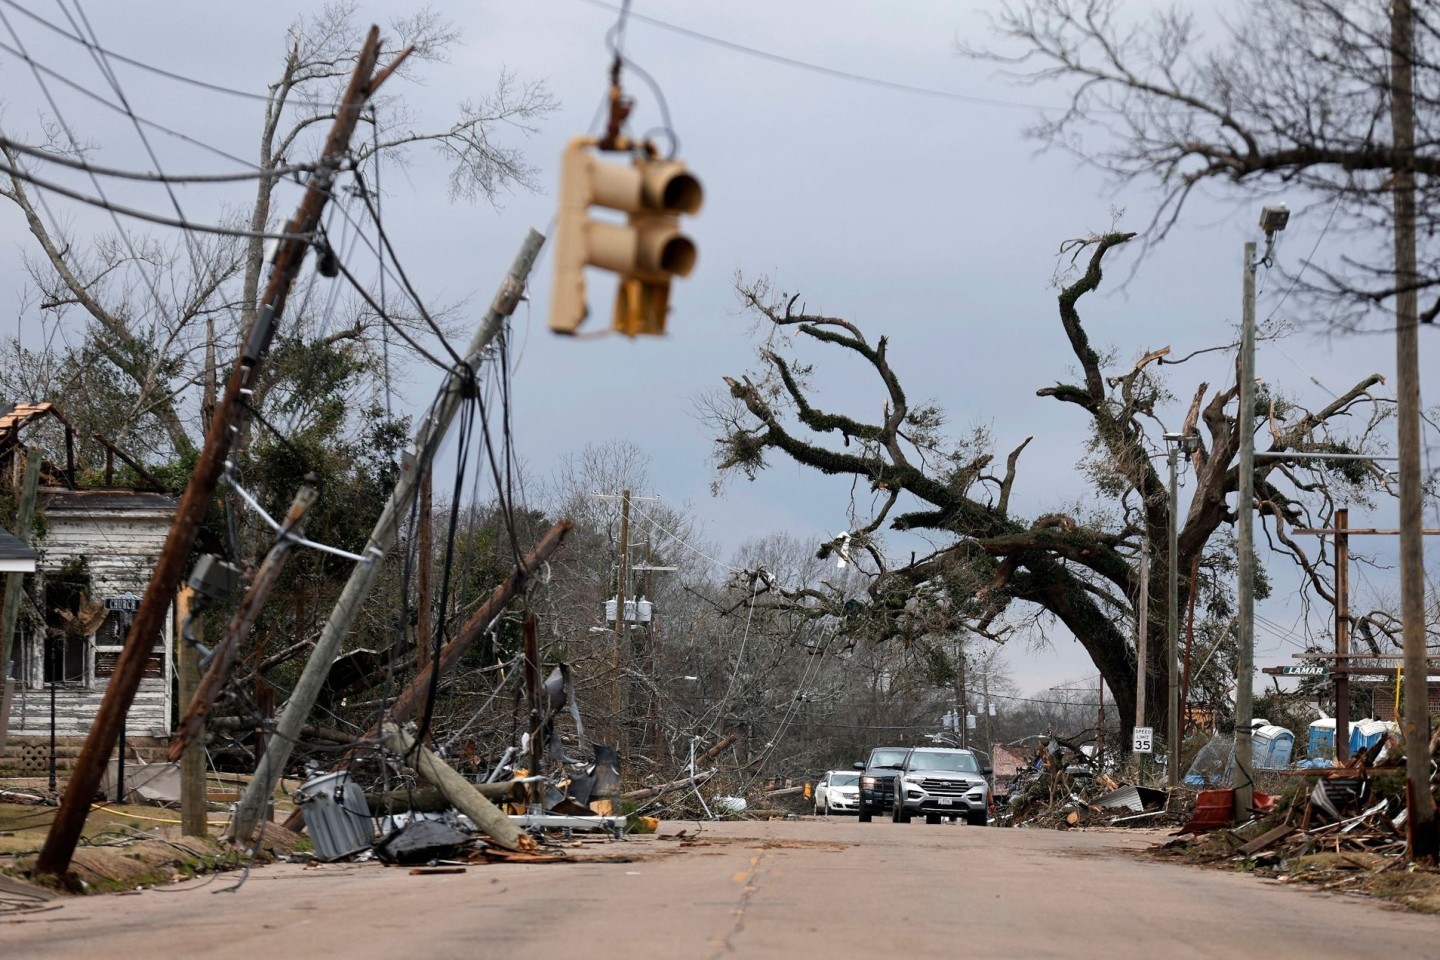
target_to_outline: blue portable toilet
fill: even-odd
[[[1355,756],[1366,750],[1386,737],[1390,733],[1398,733],[1399,729],[1397,724],[1373,719],[1366,719],[1351,724],[1350,737],[1349,743],[1351,755]]]
[[[1294,734],[1286,728],[1271,724],[1256,727],[1252,733],[1252,762],[1256,769],[1283,769],[1289,766],[1294,744]]]
[[[1310,723],[1308,729],[1308,738],[1306,756],[1310,759],[1327,759],[1335,757],[1335,742],[1336,720],[1330,716]]]

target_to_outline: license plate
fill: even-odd
[[[940,798],[938,803],[942,806],[949,806],[953,805],[953,799],[949,798]]]

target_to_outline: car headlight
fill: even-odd
[[[870,776],[863,776],[860,782],[863,787],[875,787],[876,785],[877,778]]]
[[[902,778],[904,783],[908,785],[918,785],[923,781],[923,777],[907,775]]]

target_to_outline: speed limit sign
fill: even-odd
[[[1153,727],[1133,727],[1132,752],[1148,754],[1153,753]]]

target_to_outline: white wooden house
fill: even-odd
[[[24,462],[31,456],[43,456],[37,502],[40,521],[30,546],[40,555],[26,588],[27,604],[14,638],[8,671],[15,684],[8,725],[11,748],[6,750],[5,765],[24,773],[38,773],[54,753],[65,767],[89,731],[125,641],[128,623],[124,607],[133,608],[148,584],[178,504],[143,467],[98,433],[84,438],[51,403],[20,404],[0,412],[0,475],[17,487]],[[174,609],[150,644],[148,664],[125,721],[132,748],[162,740],[172,732],[172,700]],[[104,467],[83,468],[79,454],[90,443],[99,443]],[[61,451],[52,463],[42,449]],[[137,480],[127,487],[121,476]],[[53,735],[58,748],[48,747]]]
[[[44,623],[33,617],[34,628],[20,636],[13,669],[17,680],[10,727],[12,736],[50,735],[50,683],[55,683],[56,735],[65,738],[86,736],[125,640],[126,613],[105,606],[130,606],[125,600],[143,595],[176,507],[174,498],[145,491],[41,489],[40,497],[45,523],[45,536],[35,544],[41,554],[37,571],[38,585],[31,595],[44,598]],[[152,642],[152,654],[126,719],[126,734],[138,737],[167,737],[172,729],[173,610],[160,634]]]

